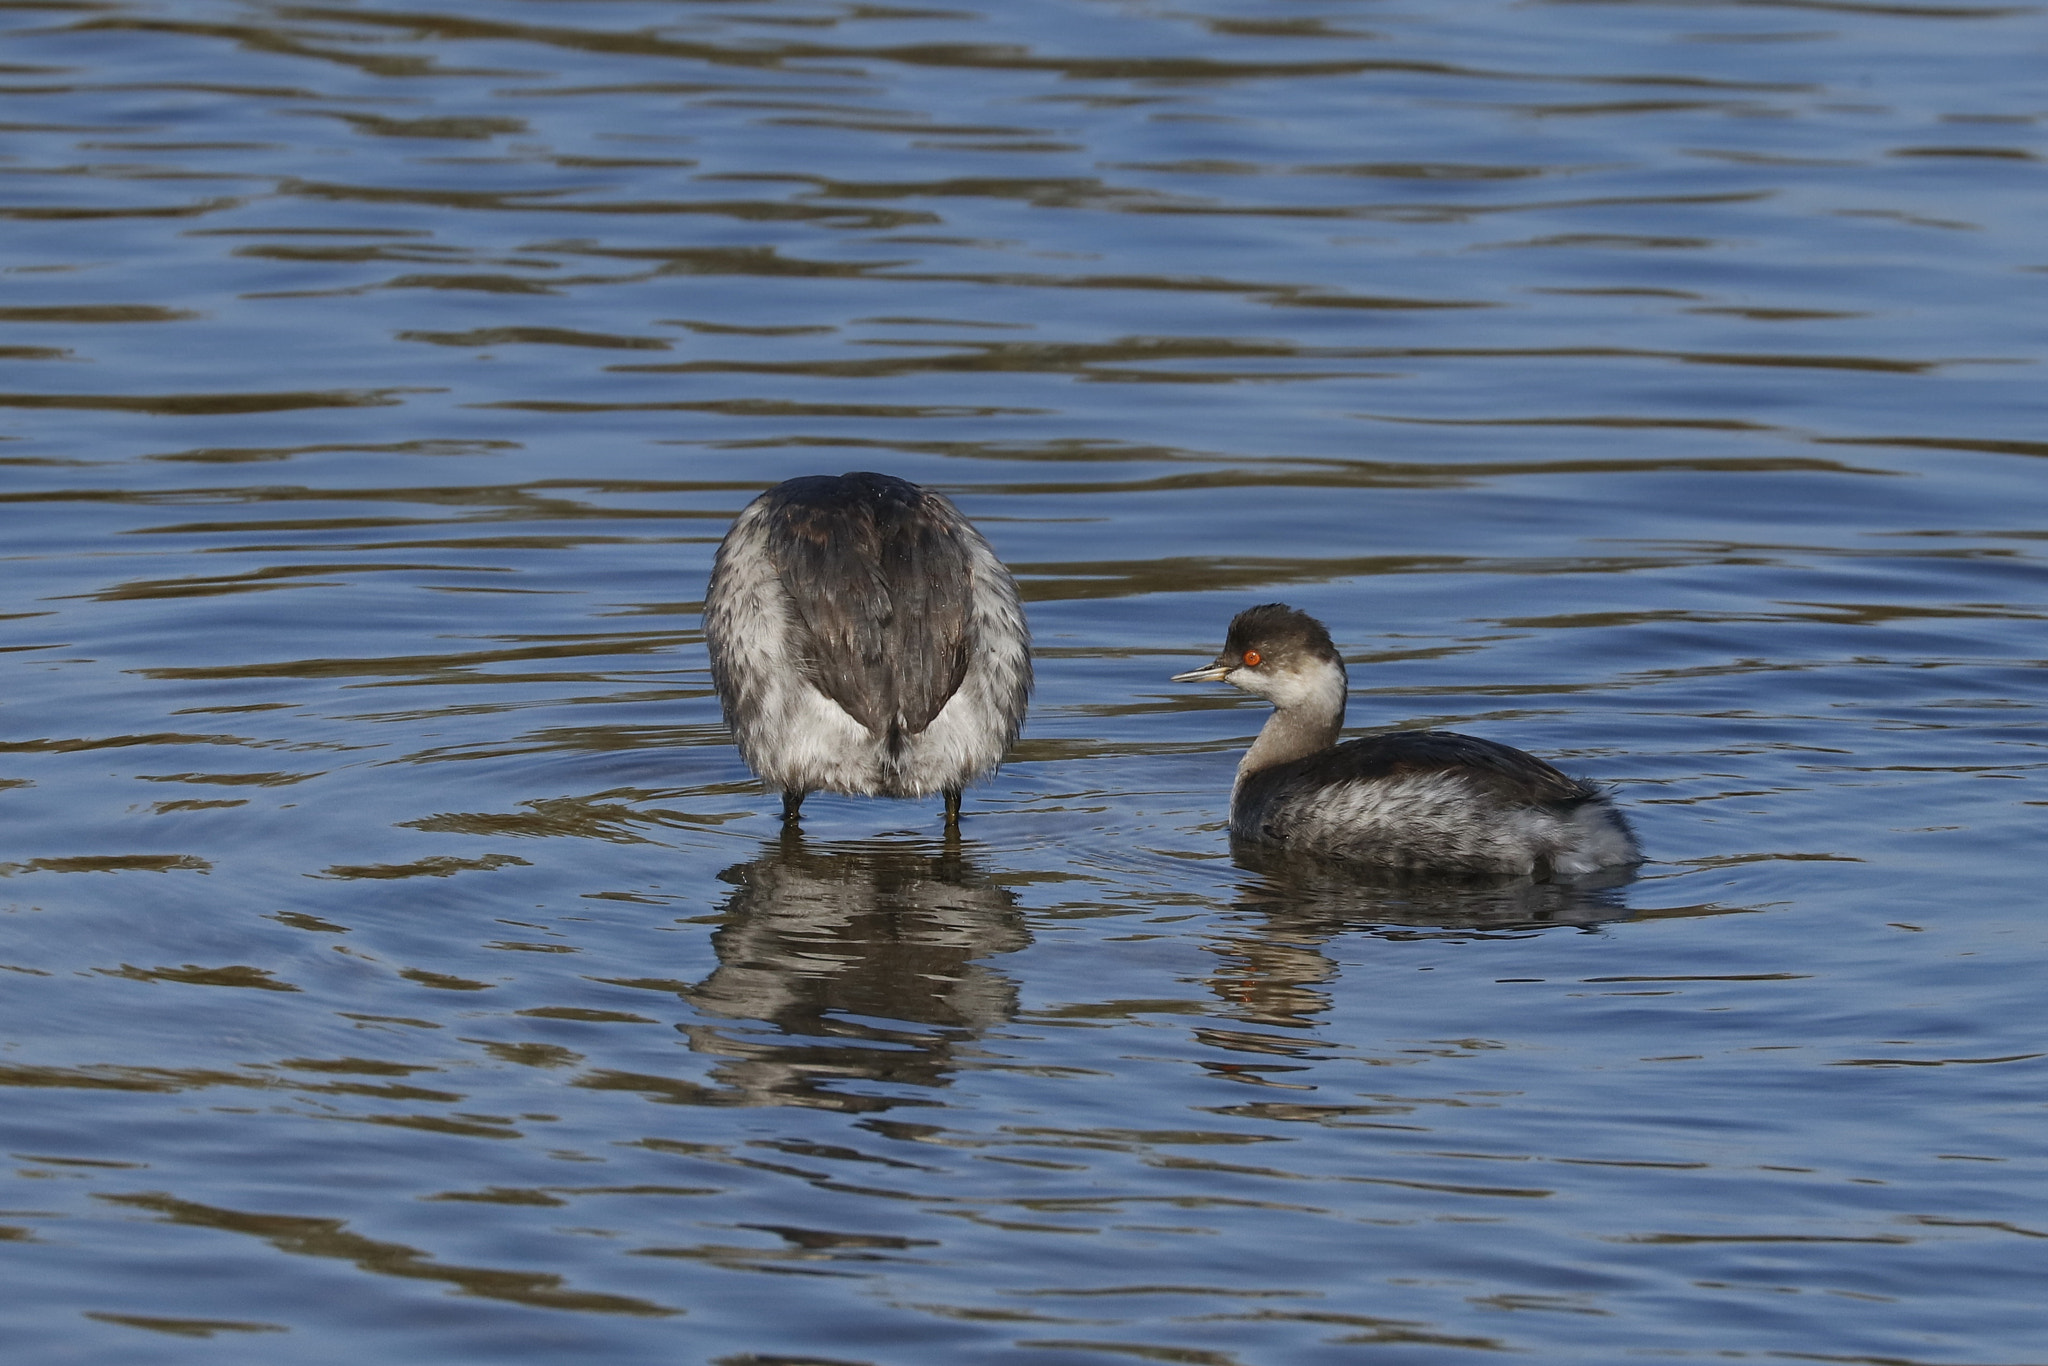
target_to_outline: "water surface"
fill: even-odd
[[[2041,7],[2037,4],[1387,3],[462,3],[437,8],[110,0],[0,5],[0,557],[0,815],[0,1119],[10,1361],[294,1363],[570,1361],[901,1366],[1790,1359],[1975,1365],[2045,1360],[2040,861],[2044,581]],[[722,732],[699,631],[704,575],[730,515],[789,475],[877,467],[946,490],[1019,574],[1039,647],[1039,696],[1013,762],[970,795],[964,839],[941,840],[937,804],[813,797],[792,840]],[[1165,679],[1211,658],[1234,611],[1276,599],[1323,617],[1351,663],[1353,728],[1440,724],[1514,743],[1615,788],[1653,861],[1609,887],[1393,888],[1230,856],[1225,797],[1260,704]]]

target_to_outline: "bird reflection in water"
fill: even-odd
[[[716,1070],[717,1081],[739,1092],[726,1103],[805,1105],[846,1110],[880,1110],[903,1101],[852,1089],[855,1080],[925,1087],[940,1086],[981,1032],[1011,1019],[1017,1008],[1016,983],[982,960],[1023,948],[1031,941],[1013,893],[991,882],[969,846],[955,837],[941,843],[869,841],[812,846],[792,827],[754,859],[719,874],[734,887],[710,940],[720,965],[683,996],[701,1015],[767,1023],[786,1038],[703,1022],[686,1027],[693,1050],[730,1059]]]
[[[1630,917],[1622,889],[1636,877],[1633,868],[1615,868],[1566,880],[1425,876],[1373,870],[1234,840],[1233,859],[1245,872],[1236,906],[1247,931],[1212,945],[1223,961],[1210,982],[1236,1018],[1265,1025],[1307,1027],[1332,1004],[1325,989],[1340,973],[1322,946],[1348,931],[1388,939],[1460,939],[1502,937],[1561,927],[1590,929]]]

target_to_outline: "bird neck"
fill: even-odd
[[[1276,706],[1238,767],[1238,784],[1259,771],[1332,748],[1341,732],[1346,700],[1346,677],[1340,664],[1298,681],[1302,685],[1287,689],[1285,698],[1275,698]]]

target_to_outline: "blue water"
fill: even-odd
[[[110,2],[0,6],[0,816],[0,1152],[0,1335],[11,1363],[561,1362],[910,1366],[1783,1359],[1985,1366],[2047,1361],[2040,838],[2045,613],[2042,6],[1794,3],[833,4],[473,3],[424,8]],[[709,559],[733,511],[783,477],[870,467],[942,488],[1017,572],[1038,644],[1038,694],[1022,741],[947,845],[936,804],[813,796],[792,842],[720,726],[698,622]],[[1326,620],[1351,668],[1351,728],[1441,725],[1515,744],[1612,787],[1651,859],[1608,888],[1409,888],[1233,859],[1225,833],[1229,777],[1263,704],[1166,678],[1211,659],[1234,612],[1278,599]]]

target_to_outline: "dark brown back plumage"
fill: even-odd
[[[1247,779],[1250,784],[1298,787],[1308,792],[1347,782],[1370,782],[1425,776],[1434,772],[1456,771],[1503,806],[1568,807],[1600,795],[1597,788],[1569,776],[1531,754],[1497,742],[1452,732],[1426,730],[1393,732],[1359,739],[1263,770]]]
[[[945,501],[891,475],[855,473],[794,479],[779,487],[767,520],[769,555],[802,620],[802,668],[806,678],[870,731],[896,744],[904,734],[920,734],[959,688],[969,665],[971,567],[961,539],[968,526]]]

